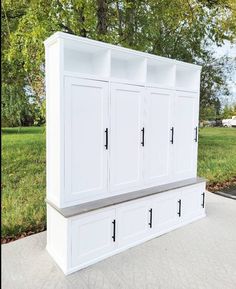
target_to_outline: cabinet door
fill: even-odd
[[[141,87],[129,85],[117,84],[111,84],[111,134],[110,157],[110,191],[123,191],[129,188],[134,188],[139,186],[142,182],[142,149],[141,145],[142,129],[142,109],[143,93],[144,89]]]
[[[125,204],[121,206],[121,207],[117,209],[117,241],[119,247],[128,246],[141,240],[148,236],[150,230],[149,221],[150,223],[149,206],[149,202],[146,200],[138,200],[129,204]]]
[[[108,84],[105,82],[81,79],[77,78],[65,78],[65,167],[65,201],[78,201],[92,197],[96,195],[105,194],[107,191],[107,151],[105,147],[105,131],[108,126]]]
[[[112,251],[114,249],[115,243],[113,239],[114,229],[113,222],[115,218],[115,210],[106,210],[108,211],[96,213],[85,216],[83,216],[76,220],[72,220],[71,229],[71,262],[72,262],[71,266],[73,267],[95,261],[96,259],[105,255]]]
[[[170,230],[171,228],[177,224],[179,218],[178,213],[178,196],[177,198],[178,193],[169,191],[171,192],[166,192],[161,195],[154,198],[152,202],[153,204],[153,230],[161,234],[166,232]]]
[[[172,105],[174,96],[172,92],[167,90],[153,88],[149,88],[146,92],[145,99],[145,117],[144,121],[145,133],[144,161],[144,179],[146,184],[155,185],[159,185],[168,182],[170,178],[170,145],[171,147],[170,139],[171,135],[170,135],[172,112]]]
[[[195,218],[199,216],[199,217],[205,213],[205,194],[204,187],[198,186],[194,186],[185,190],[180,196],[182,207],[182,212],[181,216],[182,221],[190,221]]]
[[[197,169],[197,143],[198,111],[198,107],[199,103],[198,94],[194,93],[180,92],[176,92],[174,110],[174,157],[174,176],[175,180],[179,180],[194,177],[196,177]]]

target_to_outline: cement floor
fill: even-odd
[[[147,242],[68,276],[64,275],[45,250],[46,240],[46,231],[2,246],[2,289],[9,289],[236,289],[236,200],[228,199],[208,192],[207,197],[207,217],[198,221]]]

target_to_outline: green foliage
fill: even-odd
[[[229,94],[226,78],[229,78],[230,72],[233,68],[233,60],[225,57],[217,60],[214,55],[213,47],[222,45],[225,40],[235,42],[236,32],[236,0],[219,0],[215,1],[199,0],[117,0],[81,0],[77,1],[71,0],[54,0],[24,1],[2,0],[2,55],[3,83],[7,87],[3,92],[3,99],[5,103],[3,109],[8,111],[4,116],[8,115],[7,119],[12,118],[15,124],[22,122],[22,112],[16,114],[6,105],[11,101],[18,102],[18,98],[22,98],[21,105],[25,105],[24,110],[29,110],[28,103],[34,103],[39,115],[35,116],[37,121],[45,117],[45,112],[43,108],[45,96],[44,85],[44,50],[43,41],[54,32],[58,30],[131,48],[202,65],[201,106],[214,105],[216,109],[220,110],[220,104],[218,100],[219,94]],[[31,92],[29,96],[25,87]]]
[[[215,106],[216,105],[210,104],[212,105],[209,105],[202,107],[201,112],[201,119],[202,121],[207,120],[216,120],[218,116],[217,113]]]
[[[230,106],[229,105],[225,105],[225,107],[223,109],[221,115],[223,120],[224,119],[229,119],[233,117],[231,116],[236,116],[236,104]]]

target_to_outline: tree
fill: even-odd
[[[58,30],[131,48],[185,61],[202,65],[201,107],[208,105],[214,105],[219,111],[219,91],[229,93],[226,79],[228,75],[225,66],[230,67],[230,60],[225,58],[217,60],[211,47],[223,45],[224,40],[235,41],[236,35],[236,2],[232,0],[218,0],[214,1],[204,0],[100,0],[93,1],[89,0],[52,0],[26,1],[22,0],[16,1],[2,0],[2,27],[3,55],[2,60],[3,84],[12,88],[4,90],[3,98],[9,98],[5,91],[19,90],[18,97],[27,98],[27,91],[31,91],[30,98],[39,108],[43,107],[45,98],[44,83],[44,50],[43,41],[54,32]]]
[[[230,106],[229,105],[225,105],[223,109],[222,110],[222,111],[221,115],[222,119],[228,119],[233,117],[231,116],[236,116],[236,104]]]

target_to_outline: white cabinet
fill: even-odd
[[[114,235],[115,231],[114,225],[115,215],[115,210],[111,209],[100,212],[96,212],[89,215],[85,215],[81,217],[72,219],[71,222],[71,267],[75,267],[84,264],[88,263],[110,253],[114,249],[115,243]]]
[[[107,165],[108,153],[106,149],[106,130],[109,126],[108,119],[108,86],[107,82],[88,80],[78,78],[66,77],[65,80],[65,164],[65,195],[64,193],[65,202],[91,197],[97,195],[103,195],[107,193]]]
[[[47,199],[60,208],[67,207],[118,194],[195,177],[197,172],[197,137],[200,73],[201,69],[199,66],[152,55],[62,33],[56,33],[45,42],[46,52],[47,129]]]
[[[197,163],[197,154],[198,132],[198,111],[199,101],[198,94],[194,93],[177,91],[175,96],[174,109],[174,115],[173,138],[173,145],[174,149],[173,154],[173,164],[174,180],[178,180],[196,177]]]
[[[140,200],[133,202],[121,205],[117,210],[117,232],[118,236],[117,239],[119,247],[127,246],[131,246],[133,243],[140,242],[140,240],[147,238],[150,228],[150,212],[149,214],[150,206],[149,201],[145,200]]]
[[[113,205],[107,208],[101,208],[82,214],[75,216],[64,217],[60,212],[48,205],[48,241],[47,248],[56,261],[66,274],[71,273],[138,244],[177,228],[183,225],[205,216],[205,208],[204,191],[205,181],[199,183],[181,188],[168,191],[152,196],[145,197],[131,201]]]
[[[145,95],[144,120],[145,134],[144,163],[144,176],[145,184],[152,185],[159,185],[164,183],[168,183],[171,179],[171,153],[170,130],[172,126],[172,111],[174,96],[172,91],[168,90],[153,88],[147,88]]]
[[[47,153],[47,226],[48,230],[47,249],[66,274],[73,272],[114,254],[204,216],[205,212],[205,181],[197,179],[198,112],[199,108],[200,66],[182,62],[63,33],[57,32],[45,41],[46,55]]]
[[[142,185],[142,144],[141,146],[142,138],[142,116],[144,88],[138,86],[119,84],[115,84],[111,83],[111,92],[110,96],[111,100],[111,139],[109,149],[110,147],[110,191],[123,191],[128,189],[137,187]]]

